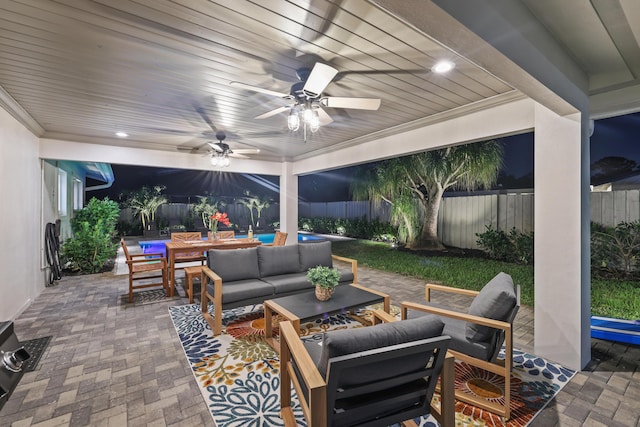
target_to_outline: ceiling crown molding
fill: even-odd
[[[44,134],[44,130],[36,120],[10,95],[6,91],[1,85],[0,87],[0,105],[12,116],[32,133],[38,137],[40,137]]]

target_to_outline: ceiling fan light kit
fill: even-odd
[[[230,164],[230,160],[226,153],[212,153],[210,161],[211,161],[211,165],[215,167],[219,166],[222,167],[228,167]]]
[[[288,129],[292,131],[296,131],[299,129],[300,123],[300,118],[295,109],[292,109],[288,117],[288,122],[287,120],[288,128]]]
[[[218,142],[212,142],[210,141],[207,143],[211,149],[210,158],[211,165],[215,167],[228,167],[230,164],[230,157],[241,158],[250,158],[244,154],[256,154],[261,151],[258,149],[240,149],[232,150],[229,145],[223,142],[226,138],[226,133],[223,131],[216,131],[216,137]]]
[[[306,131],[316,132],[323,125],[330,124],[333,120],[322,107],[359,109],[366,110],[378,110],[382,101],[378,98],[360,98],[323,96],[322,93],[338,73],[338,70],[326,64],[316,62],[313,69],[301,68],[296,72],[300,81],[292,85],[289,94],[274,91],[267,89],[233,81],[228,84],[232,86],[293,101],[290,105],[280,107],[257,116],[254,119],[264,119],[289,110],[287,121],[288,130],[297,131],[302,125],[306,140]]]

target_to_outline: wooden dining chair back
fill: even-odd
[[[401,307],[401,315],[403,319],[428,314],[438,314],[445,324],[443,334],[451,336],[450,351],[457,360],[504,378],[503,399],[486,400],[477,394],[470,394],[462,390],[456,390],[455,395],[456,399],[497,414],[509,420],[511,413],[511,372],[513,364],[513,323],[520,306],[520,288],[514,285],[510,275],[500,272],[479,291],[453,288],[447,286],[431,284],[426,285],[426,305],[412,302],[402,302]],[[433,291],[474,297],[467,312],[456,311],[430,304]],[[504,343],[504,358],[498,358]]]
[[[133,303],[133,293],[134,289],[162,286],[168,296],[168,270],[167,261],[163,253],[130,254],[123,238],[120,245],[122,246],[129,272],[129,303]],[[148,279],[162,278],[162,282],[155,282],[149,283]],[[144,283],[134,285],[134,281],[144,280]]]
[[[235,237],[235,231],[233,230],[226,230],[224,231],[218,231],[216,234],[216,238],[219,239],[234,239]],[[208,233],[208,240],[213,240],[214,237],[212,232],[210,230]]]
[[[192,252],[176,254],[175,259],[175,263],[200,262],[201,266],[205,264],[206,258],[204,251],[195,251]],[[171,234],[171,242],[184,242],[193,241],[202,242],[202,236],[200,232],[176,232]]]
[[[273,246],[283,246],[286,244],[286,240],[289,233],[278,231],[277,230],[274,237]]]

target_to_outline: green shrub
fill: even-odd
[[[96,226],[100,221],[100,227],[103,232],[115,236],[115,230],[119,217],[119,208],[118,203],[107,198],[100,200],[94,197],[87,204],[84,208],[74,212],[74,216],[71,220],[71,226],[74,233],[82,228],[82,224],[86,222],[91,226]]]
[[[386,241],[397,241],[397,228],[385,222],[382,222],[377,219],[369,221],[365,218],[348,219],[324,217],[304,218],[299,218],[299,229],[304,231],[325,234],[334,234],[363,239]]]
[[[114,243],[111,236],[102,230],[102,220],[99,220],[96,224],[92,225],[85,221],[78,225],[73,237],[65,241],[62,247],[62,257],[65,268],[74,272],[86,274],[96,273],[102,271],[106,263],[116,255],[117,244]]]
[[[508,234],[501,230],[494,230],[491,225],[487,225],[484,233],[475,233],[478,238],[477,243],[480,247],[489,257],[493,259],[529,265],[533,264],[534,254],[534,239],[533,232],[527,233],[523,233],[513,227]]]
[[[609,227],[591,222],[591,259],[592,271],[596,276],[603,277],[632,278],[638,276],[639,270],[638,260],[640,256],[640,221],[624,222],[620,223],[614,227]]]
[[[117,245],[114,241],[116,234],[116,226],[119,215],[119,209],[117,203],[108,199],[102,200],[92,198],[85,208],[75,212],[75,216],[71,221],[73,236],[64,242],[61,253],[63,263],[66,269],[83,274],[88,274],[102,271],[106,263],[116,255]]]

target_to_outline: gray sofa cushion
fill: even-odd
[[[437,316],[431,315],[413,319],[381,324],[373,326],[360,328],[331,331],[324,334],[320,356],[317,367],[322,376],[326,378],[329,360],[336,357],[403,343],[430,338],[442,335],[444,324]],[[419,355],[413,358],[404,358],[401,363],[395,364],[386,361],[380,366],[369,365],[367,369],[354,370],[343,374],[340,385],[349,386],[368,382],[373,378],[380,379],[389,378],[413,371],[425,365],[424,355]]]
[[[469,314],[491,319],[504,321],[515,306],[517,302],[514,286],[511,276],[505,273],[501,272],[485,285],[480,292],[474,299],[469,309]],[[467,322],[466,329],[466,339],[477,342],[488,341],[496,329]]]
[[[208,251],[207,263],[208,267],[216,273],[225,282],[229,282],[239,280],[252,279],[256,279],[260,277],[260,273],[258,267],[258,253],[256,248],[247,248],[247,249],[213,250]]]
[[[444,316],[439,317],[444,323],[444,328],[441,335],[447,335],[451,337],[449,345],[449,349],[463,353],[482,360],[487,360],[490,358],[493,348],[489,342],[475,342],[469,341],[466,337],[466,328],[467,322],[463,320],[459,320]],[[417,310],[408,310],[408,319],[413,319],[421,317],[432,316],[432,314],[427,313]],[[446,308],[435,304],[430,304],[428,306]]]
[[[259,279],[248,279],[244,280],[240,280],[228,283],[223,282],[222,305],[260,297],[270,298],[273,294],[273,286]],[[210,295],[213,295],[213,285],[208,285],[207,289]]]
[[[306,271],[310,268],[321,266],[333,267],[331,253],[331,241],[324,241],[326,242],[308,243],[297,245],[299,253],[301,270]]]
[[[313,291],[313,287],[307,279],[306,273],[290,273],[292,274],[277,275],[275,276],[263,277],[262,280],[272,285],[274,289],[275,297],[280,294],[304,290]]]
[[[264,277],[292,273],[297,273],[301,271],[300,268],[297,245],[289,245],[285,246],[257,246],[258,256],[258,261],[260,277]]]
[[[339,270],[340,274],[339,285],[346,284],[352,284],[354,279],[354,275],[352,271],[350,270]]]

